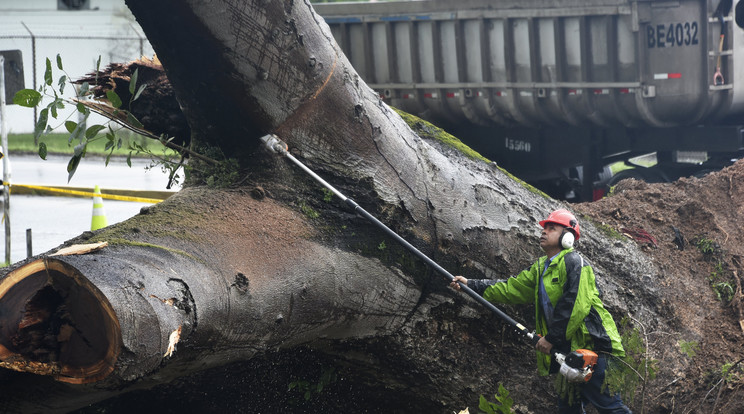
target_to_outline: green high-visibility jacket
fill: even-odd
[[[590,265],[571,249],[566,249],[556,255],[545,270],[546,256],[540,257],[531,267],[504,281],[494,281],[476,280],[473,287],[475,291],[482,290],[484,299],[494,303],[523,304],[534,303],[536,310],[536,332],[544,337],[559,350],[564,353],[579,349],[589,349],[599,353],[607,353],[617,356],[624,356],[624,351],[616,325],[610,313],[604,308],[596,284],[594,272]],[[541,274],[546,292],[554,309],[552,324],[548,324],[538,296],[539,281]],[[550,356],[537,351],[538,370],[541,375],[548,375],[550,366]]]

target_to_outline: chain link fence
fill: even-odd
[[[35,19],[34,24],[21,21],[16,23],[4,24],[0,27],[0,51],[11,50],[20,50],[22,54],[25,88],[32,88],[38,90],[45,81],[46,61],[51,60],[53,70],[52,83],[56,89],[60,78],[64,75],[74,80],[94,71],[99,60],[101,70],[111,63],[122,63],[144,56],[153,57],[154,51],[139,27],[129,19],[113,15],[104,17],[107,21],[90,22],[81,20],[79,24],[69,21],[61,23],[52,17],[45,20]],[[7,114],[10,133],[31,133],[38,118],[37,108],[33,110],[9,104]],[[69,107],[62,110],[57,122],[50,121],[50,126],[56,130],[62,131],[65,118],[76,117],[74,108]],[[74,97],[74,89],[68,86],[62,95],[67,98]],[[63,64],[63,70],[59,70],[56,63],[57,55],[61,57]],[[98,120],[91,117],[91,121],[103,122],[102,118]]]

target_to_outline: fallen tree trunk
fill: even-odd
[[[261,149],[257,137],[273,131],[288,143],[291,151],[399,233],[453,272],[475,277],[504,277],[523,269],[539,252],[536,221],[559,204],[515,181],[495,166],[470,158],[439,141],[423,137],[430,127],[421,124],[417,135],[356,74],[308,2],[193,2],[131,0],[127,1],[163,63],[192,130],[192,144],[197,151],[220,153],[237,160],[238,168],[225,161],[222,174],[243,178],[242,186],[225,190],[198,185],[221,174],[193,161],[199,173],[189,188],[125,222],[69,242],[108,242],[110,246],[86,255],[42,257],[12,267],[0,284],[0,358],[2,366],[56,379],[46,399],[35,398],[38,387],[21,387],[17,393],[4,392],[2,405],[11,410],[69,410],[126,390],[147,387],[211,367],[258,358],[271,352],[309,346],[335,356],[362,377],[426,402],[425,409],[450,412],[481,394],[492,394],[504,376],[526,384],[547,383],[535,377],[531,350],[504,332],[495,337],[493,324],[480,324],[472,302],[446,291],[445,283],[373,227],[345,211],[299,171]],[[625,244],[608,253],[601,247],[608,241],[588,222],[584,223],[586,254],[600,272],[615,268],[615,256],[623,255],[623,274],[655,274],[636,248]],[[614,278],[601,281],[613,311],[625,314],[633,297],[617,289]],[[535,396],[529,386],[515,395],[532,398],[532,407],[544,407],[551,395]],[[652,295],[653,281],[630,280],[625,290],[647,284],[639,295]],[[517,356],[517,366],[487,353],[490,348]],[[638,317],[653,318],[658,309],[644,306],[633,310]],[[7,382],[26,383],[7,371]],[[50,382],[23,378],[35,385]]]

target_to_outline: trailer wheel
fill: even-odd
[[[633,178],[642,181],[652,183],[664,182],[666,180],[655,171],[647,168],[633,168],[631,169],[623,170],[614,175],[608,180],[606,185],[608,194],[613,187],[623,180]]]
[[[699,170],[692,175],[693,177],[698,178],[702,178],[709,174],[710,173],[714,172],[717,170],[705,168],[707,169],[703,169]]]

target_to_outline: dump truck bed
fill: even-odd
[[[469,123],[481,125],[534,126],[565,125],[587,127],[671,127],[715,122],[744,112],[743,70],[734,71],[737,58],[744,61],[744,31],[734,23],[734,10],[716,15],[717,1],[684,0],[672,1],[569,1],[539,0],[505,1],[434,1],[369,3],[327,3],[313,5],[318,13],[324,17],[341,48],[364,80],[390,104],[438,123]]]

